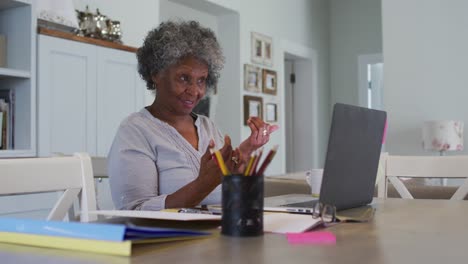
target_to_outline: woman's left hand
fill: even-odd
[[[243,157],[250,157],[250,153],[255,150],[259,148],[268,142],[270,138],[270,134],[279,129],[278,125],[272,125],[263,121],[263,120],[257,117],[251,117],[246,121],[251,130],[251,134],[239,147]]]

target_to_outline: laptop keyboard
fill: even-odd
[[[289,204],[281,205],[281,207],[291,207],[308,208],[313,208],[316,204],[319,201],[317,200],[310,200],[312,201],[307,201],[303,202],[293,203]]]

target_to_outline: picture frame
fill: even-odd
[[[266,66],[273,67],[273,41],[271,37],[255,32],[251,32],[251,59],[253,63],[262,64]]]
[[[264,52],[263,60],[263,64],[267,66],[272,67],[273,65],[273,45],[272,38],[270,37],[264,36],[263,48]]]
[[[253,32],[251,32],[251,59],[253,63],[263,64],[263,39],[261,34]]]
[[[252,92],[255,92],[260,93],[262,90],[262,78],[263,80],[262,72],[261,68],[248,64],[244,64],[244,90]]]
[[[203,116],[210,117],[210,108],[211,100],[210,96],[206,96],[194,107],[192,111],[196,114],[205,115]]]
[[[268,122],[276,122],[278,121],[277,114],[277,104],[273,103],[268,103],[266,104],[265,115],[265,121]]]
[[[277,93],[277,75],[276,71],[271,70],[267,69],[263,69],[262,77],[263,87],[262,89],[263,93],[267,94],[276,95]]]
[[[244,125],[247,125],[247,120],[248,120],[250,116],[256,116],[262,118],[263,116],[263,101],[262,97],[244,95],[243,99],[244,109]]]

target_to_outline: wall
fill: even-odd
[[[198,21],[202,25],[211,28],[217,35],[218,29],[218,24],[216,16],[191,8],[182,4],[177,3],[167,0],[160,0],[160,21],[164,21],[172,19],[173,20],[180,20],[178,19],[187,20],[194,20]]]
[[[311,135],[319,145],[317,153],[321,158],[316,158],[319,164],[311,164],[311,167],[323,166],[329,127],[328,52],[328,0],[296,0],[292,2],[279,0],[258,0],[254,1],[246,0],[231,1],[221,0],[176,0],[168,2],[167,0],[151,0],[135,1],[115,0],[111,6],[107,0],[74,0],[75,8],[83,10],[88,3],[93,12],[98,7],[105,14],[112,18],[121,20],[124,44],[139,46],[147,32],[165,18],[179,14],[185,18],[192,18],[196,17],[221,30],[220,23],[224,29],[237,20],[238,28],[233,27],[223,34],[227,35],[232,32],[232,42],[225,36],[221,37],[225,43],[239,50],[232,52],[238,57],[232,59],[237,68],[227,67],[229,71],[223,72],[222,78],[226,78],[226,83],[231,83],[234,88],[226,92],[221,90],[225,87],[220,87],[220,93],[229,93],[219,95],[216,122],[220,124],[221,128],[233,136],[233,143],[238,144],[250,134],[249,128],[242,125],[242,96],[244,92],[242,86],[243,63],[250,63],[250,32],[255,31],[272,37],[274,44],[274,65],[272,69],[278,72],[278,95],[275,97],[264,95],[264,100],[278,102],[279,110],[278,116],[281,129],[272,136],[268,149],[275,144],[280,144],[280,149],[267,174],[280,174],[285,172],[285,151],[283,90],[283,61],[277,58],[282,58],[280,43],[285,40],[308,47],[317,52],[317,84],[319,103],[317,107],[319,132],[315,135]],[[220,105],[227,105],[229,109],[220,110]],[[213,16],[217,16],[217,23],[213,23]],[[307,109],[303,115],[308,115]]]
[[[389,121],[387,143],[387,150],[393,154],[418,155],[416,154],[432,155],[422,150],[421,142],[421,128],[424,120],[453,119],[459,119],[468,124],[468,108],[466,102],[468,95],[468,77],[466,65],[468,58],[468,35],[464,33],[468,27],[468,17],[465,12],[468,8],[468,1],[460,0],[421,0],[417,1],[395,0],[382,0],[384,62],[384,104],[388,112]]]
[[[358,55],[369,54],[382,53],[381,0],[330,0],[330,78],[331,100],[331,107],[336,102],[359,105],[358,78]]]
[[[250,31],[258,32],[273,37],[274,47],[274,64],[273,69],[278,73],[278,95],[275,97],[264,95],[264,101],[279,102],[279,120],[280,130],[271,136],[271,140],[266,149],[270,149],[273,144],[279,144],[280,146],[277,156],[267,171],[267,175],[281,174],[285,172],[286,160],[284,109],[284,64],[282,50],[280,49],[282,41],[288,41],[314,50],[317,55],[317,81],[318,98],[319,106],[312,106],[301,113],[307,121],[312,107],[318,108],[318,135],[307,135],[314,138],[318,145],[316,153],[319,157],[302,157],[311,161],[309,167],[322,167],[324,158],[329,127],[329,113],[328,109],[329,103],[328,80],[329,76],[328,71],[328,1],[316,0],[297,0],[293,1],[269,0],[258,0],[254,1],[240,0],[241,25],[241,63],[250,63]],[[241,137],[246,138],[250,133],[248,128],[244,126]],[[297,142],[303,140],[299,138]]]

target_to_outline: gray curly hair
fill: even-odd
[[[146,83],[148,90],[155,90],[155,84],[153,83],[152,76],[175,64],[182,59],[188,56],[192,56],[203,61],[208,65],[207,88],[211,89],[215,87],[219,78],[221,70],[224,64],[224,57],[220,46],[212,29],[202,27],[197,21],[170,21],[161,23],[157,28],[150,31],[146,37],[142,46],[137,50],[138,71],[142,78]]]

